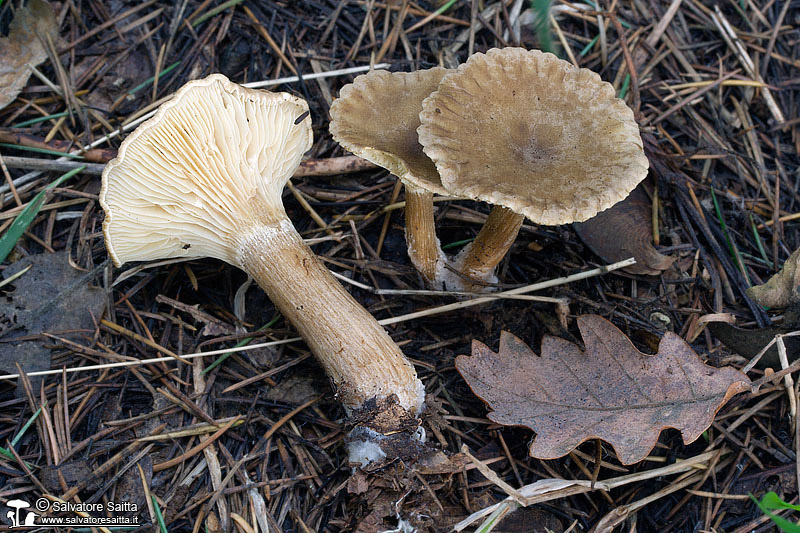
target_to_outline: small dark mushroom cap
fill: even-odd
[[[424,100],[420,117],[419,140],[425,152],[435,163],[443,184],[450,193],[505,206],[537,223],[555,225],[585,220],[625,198],[647,174],[648,163],[632,110],[615,95],[612,85],[601,80],[599,75],[587,69],[580,69],[547,53],[516,48],[506,48],[475,54],[464,64],[444,76],[437,90]]]
[[[447,69],[437,67],[408,73],[378,70],[356,77],[354,82],[342,88],[340,96],[330,107],[331,120],[330,129],[333,138],[349,151],[390,171],[404,182],[438,194],[449,194],[443,187],[434,163],[424,153],[417,137],[417,130],[422,101],[435,90]]]

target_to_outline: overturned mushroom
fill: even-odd
[[[491,203],[495,205],[485,225],[472,244],[462,250],[455,262],[460,272],[480,282],[491,281],[496,267],[513,242],[525,216],[535,223],[554,225],[586,220],[626,197],[647,174],[648,164],[633,113],[622,100],[615,97],[613,86],[591,70],[577,68],[551,54],[517,48],[504,48],[476,54],[457,69],[446,73],[435,92],[424,100],[420,115],[419,140],[425,153],[434,161],[444,187],[453,194]]]
[[[448,194],[442,184],[434,164],[423,152],[416,133],[422,101],[434,91],[447,70],[438,67],[409,73],[392,73],[380,70],[359,76],[352,83],[341,89],[340,96],[330,108],[331,117],[330,130],[333,138],[349,151],[385,168],[400,179],[405,186],[406,208],[406,237],[410,259],[429,285],[440,286],[446,273],[444,265],[446,260],[436,236],[434,224],[433,194]]]
[[[285,213],[280,193],[312,143],[312,130],[306,101],[288,94],[245,89],[221,75],[213,75],[187,84],[148,121],[122,142],[118,157],[105,167],[100,200],[106,214],[104,230],[109,253],[117,266],[127,262],[179,257],[213,257],[240,267],[257,281],[278,309],[296,327],[331,378],[347,411],[355,415],[366,405],[391,403],[393,396],[406,413],[416,416],[424,407],[424,389],[411,365],[380,324],[348,294],[304,243]]]

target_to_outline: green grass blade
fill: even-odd
[[[531,0],[531,5],[536,17],[535,31],[542,51],[559,55],[554,48],[550,27],[550,8],[551,4],[550,0]]]
[[[26,206],[11,224],[6,232],[0,239],[0,264],[4,261],[16,245],[17,242],[38,214],[45,200],[46,191],[58,186],[65,181],[86,168],[84,165],[68,172],[57,179],[36,195]]]
[[[15,128],[20,128],[28,126],[49,120],[64,117],[66,117],[69,113],[66,111],[57,113],[51,115],[43,116],[27,120],[16,124],[11,127]]]
[[[16,458],[8,449],[1,447],[0,448],[0,455],[4,456],[5,457],[11,461],[15,463],[17,462]],[[33,465],[25,461],[23,461],[28,468],[31,469],[33,468]]]
[[[763,245],[762,240],[758,232],[757,227],[753,219],[752,212],[749,217],[755,240],[760,254],[762,258],[771,270],[773,268],[772,263],[768,258],[766,251]]]
[[[168,533],[168,531],[159,505],[155,496],[151,494],[151,499],[153,504],[156,517],[160,532],[163,533]]]
[[[18,434],[14,437],[10,443],[12,447],[15,447],[16,445],[28,429],[41,413],[44,406],[46,406],[46,402],[41,406],[37,410],[32,416],[24,425],[20,430]]]
[[[52,150],[35,147],[14,144],[8,143],[0,143],[0,147],[4,147],[11,148],[17,150],[26,151],[51,155],[70,158],[75,159],[83,159],[83,156]]]
[[[624,99],[629,87],[631,79],[630,74],[626,74],[622,86],[619,91],[618,98],[623,99]]]
[[[444,250],[458,247],[474,241],[474,238],[468,238],[470,239],[466,239],[449,243],[442,246],[443,251]]]
[[[155,76],[152,76],[146,80],[129,91],[128,95],[135,95],[139,91],[145,88],[153,83],[155,79]],[[177,61],[162,70],[159,74],[159,80],[180,65],[181,61]]]
[[[192,23],[192,27],[195,27],[205,21],[221,12],[242,2],[244,0],[229,0],[221,4],[205,13]]]
[[[599,35],[597,35],[579,52],[579,56],[583,57],[590,52],[591,49],[595,46],[599,39]]]
[[[32,424],[38,417],[41,413],[43,408],[47,405],[46,401],[32,416],[24,425],[16,436],[10,441],[10,445],[13,449],[16,445]],[[4,456],[12,461],[16,462],[16,457],[7,449],[0,447],[0,455]],[[29,467],[31,466],[26,462],[25,464]]]
[[[455,4],[457,0],[449,0],[448,2],[444,4],[435,11],[434,10],[433,15],[437,16],[442,14],[448,10]]]
[[[711,195],[717,218],[722,230],[731,255],[736,265],[746,280],[748,286],[752,285],[746,269],[738,250],[730,236],[718,201],[715,192],[713,185],[710,189]]]
[[[12,453],[6,449],[2,447],[0,447],[0,455],[2,455],[8,459],[15,462],[17,460],[16,459]]]

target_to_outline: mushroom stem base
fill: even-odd
[[[425,444],[425,432],[418,418],[411,415],[397,403],[396,398],[392,397],[379,400],[370,400],[360,409],[352,413],[349,422],[354,426],[346,438],[350,462],[364,465],[399,459],[412,463],[421,456],[430,452],[431,448]]]
[[[464,290],[485,290],[485,284],[494,281],[495,268],[506,255],[516,238],[520,228],[524,220],[524,216],[502,206],[494,206],[482,228],[472,243],[461,251],[455,259],[455,265],[458,271],[463,277],[462,281]],[[476,281],[471,284],[470,280]]]
[[[420,413],[424,405],[424,388],[412,366],[382,326],[349,294],[305,244],[288,219],[284,219],[277,223],[257,226],[239,237],[237,258],[240,266],[256,280],[285,318],[293,324],[322,365],[336,387],[337,393],[349,413],[363,407],[367,401],[396,396],[399,405],[413,415]]]

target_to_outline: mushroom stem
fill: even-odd
[[[459,273],[466,277],[483,282],[492,281],[496,267],[506,254],[515,240],[525,217],[503,206],[494,206],[491,211],[485,223],[473,242],[459,253],[455,260]]]
[[[424,402],[424,388],[412,366],[382,326],[346,291],[308,247],[286,217],[276,222],[256,225],[240,236],[237,243],[237,260],[242,269],[253,277],[288,321],[294,325],[331,378],[346,409],[351,413],[358,410],[369,400],[389,398],[393,394],[397,396],[398,403],[412,415],[417,414],[422,410]]]
[[[438,239],[436,235],[433,202],[433,193],[422,188],[406,183],[405,188],[406,208],[405,206],[406,228],[405,232],[409,256],[412,263],[421,274],[429,286],[439,286],[442,282],[441,277],[442,265],[445,259]]]

